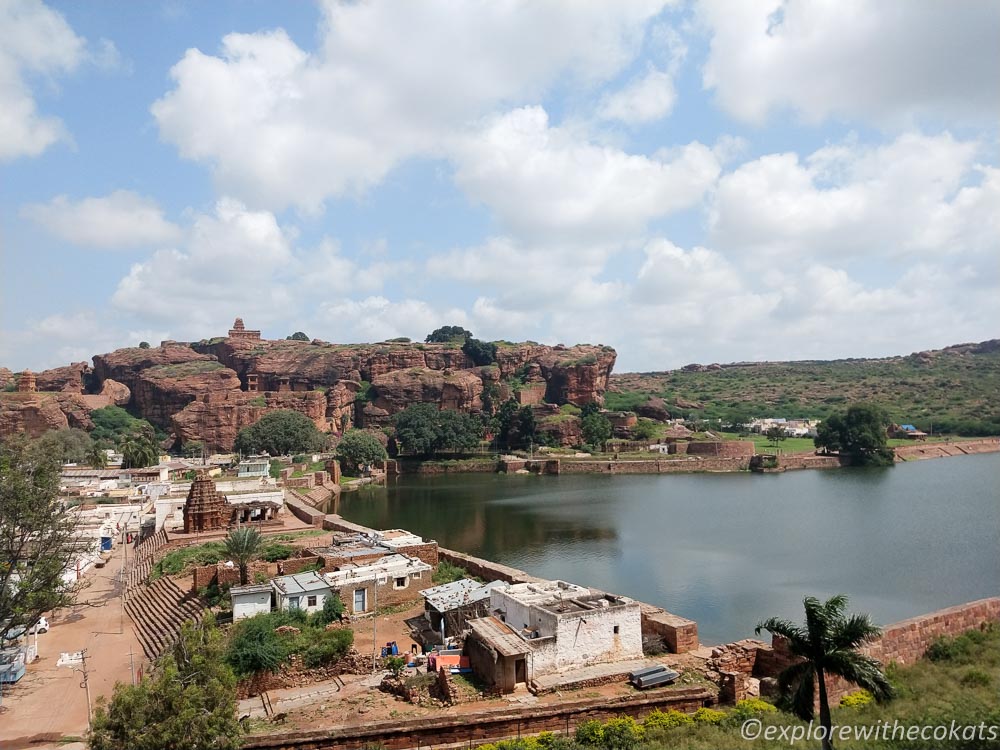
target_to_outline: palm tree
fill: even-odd
[[[127,469],[134,468],[143,468],[156,464],[158,457],[158,450],[152,441],[141,435],[131,435],[124,438],[121,442],[121,449],[123,457],[122,466]]]
[[[805,597],[804,604],[806,619],[804,628],[780,618],[771,618],[760,623],[755,630],[758,636],[763,629],[787,640],[791,653],[803,659],[784,670],[779,677],[778,684],[782,696],[790,702],[793,712],[804,721],[814,719],[815,685],[819,686],[820,725],[825,729],[822,745],[825,750],[832,749],[832,722],[826,684],[826,675],[838,676],[869,691],[878,703],[893,697],[893,689],[877,661],[858,652],[859,647],[880,635],[880,629],[872,623],[868,615],[845,615],[847,597],[841,593],[822,603],[816,597]]]
[[[87,455],[88,462],[93,468],[100,469],[106,468],[108,459],[107,454],[104,449],[95,444],[90,450]]]
[[[230,531],[224,541],[226,552],[230,559],[237,564],[240,572],[240,583],[245,586],[248,582],[248,570],[250,563],[258,557],[263,547],[263,538],[257,529],[244,526]]]

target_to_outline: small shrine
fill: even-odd
[[[228,333],[228,338],[232,339],[257,341],[261,340],[261,330],[250,330],[246,329],[242,318],[237,317],[234,322],[233,327]]]
[[[219,494],[213,480],[204,474],[199,474],[192,483],[183,510],[183,527],[184,533],[193,533],[223,529],[227,526],[229,520],[230,512],[223,495]]]
[[[17,388],[18,392],[25,392],[32,393],[37,392],[36,377],[34,373],[30,370],[27,369],[20,373]]]

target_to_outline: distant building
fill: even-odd
[[[230,594],[232,603],[233,619],[235,621],[271,611],[272,587],[270,583],[241,586],[233,586],[230,590]]]
[[[333,594],[333,588],[326,578],[315,572],[306,572],[273,578],[270,585],[273,590],[277,609],[282,610],[302,609],[309,613],[321,610],[325,599]]]
[[[253,456],[240,461],[237,467],[237,474],[238,478],[265,478],[269,476],[270,465],[270,461],[268,457]]]
[[[494,581],[484,584],[466,578],[433,587],[419,592],[425,599],[425,615],[429,629],[438,635],[441,643],[447,638],[456,636],[468,628],[468,620],[488,616],[490,612],[491,592],[495,589],[506,589],[509,584],[503,581]]]
[[[261,340],[261,332],[258,330],[249,330],[245,328],[242,318],[237,317],[234,322],[233,327],[228,333],[228,338],[232,339],[248,341],[257,341]]]

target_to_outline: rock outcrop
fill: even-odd
[[[293,409],[307,415],[322,431],[341,432],[353,426],[386,426],[395,414],[413,403],[423,402],[472,414],[484,409],[484,386],[494,406],[515,395],[533,404],[601,403],[617,354],[609,347],[498,343],[496,364],[477,367],[454,342],[433,344],[394,342],[358,345],[339,345],[321,341],[266,340],[247,335],[212,339],[190,344],[168,341],[155,348],[127,348],[95,356],[92,370],[83,362],[37,374],[38,393],[4,408],[3,429],[39,434],[46,429],[87,425],[89,409],[115,403],[171,433],[177,442],[202,441],[209,450],[230,450],[239,430],[252,424],[273,409]],[[15,382],[13,373],[0,370],[0,383]],[[59,395],[57,402],[40,397]]]
[[[91,405],[87,403],[87,397],[70,393],[20,393],[0,393],[0,438],[7,437],[22,433],[34,438],[51,429],[65,429],[71,427],[87,430],[94,429],[94,424],[90,417]]]

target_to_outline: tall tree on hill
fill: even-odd
[[[443,326],[433,331],[425,337],[425,342],[430,343],[443,343],[462,342],[473,337],[473,333],[459,326]]]
[[[45,611],[70,605],[75,597],[75,587],[62,578],[82,547],[73,524],[58,498],[60,467],[58,459],[31,448],[25,439],[19,437],[0,442],[0,572],[0,643],[7,633],[34,624]]]
[[[877,661],[858,652],[859,647],[880,636],[880,629],[872,623],[868,615],[846,615],[847,596],[837,594],[824,603],[813,597],[804,598],[806,619],[803,627],[781,618],[770,618],[757,625],[756,635],[765,630],[786,640],[791,653],[802,660],[784,670],[778,678],[779,690],[795,714],[804,721],[813,721],[816,700],[815,689],[818,684],[819,694],[820,724],[825,730],[823,750],[832,749],[832,722],[825,678],[829,675],[840,677],[865,689],[880,703],[893,697],[893,689]]]

